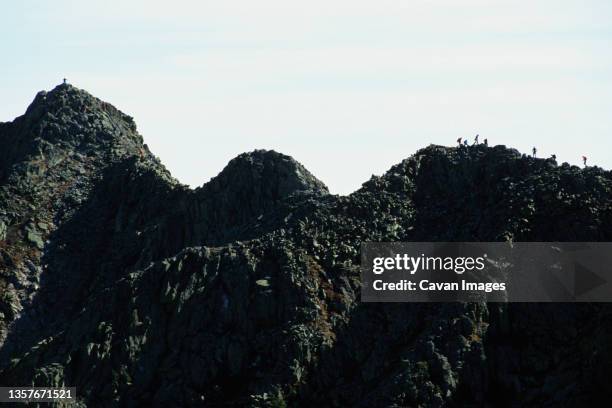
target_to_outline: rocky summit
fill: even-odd
[[[78,406],[205,406],[294,407],[593,406],[610,398],[612,369],[612,308],[606,304],[510,304],[478,303],[368,304],[360,302],[360,244],[369,241],[612,241],[612,173],[596,167],[579,168],[547,159],[533,159],[505,146],[453,148],[432,145],[421,150],[347,196],[330,195],[325,185],[295,160],[277,152],[260,150],[236,156],[218,176],[194,190],[177,182],[144,144],[132,118],[84,91],[66,84],[38,94],[24,115],[0,126],[0,384],[4,386],[77,386]]]

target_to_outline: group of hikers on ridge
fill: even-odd
[[[467,139],[463,139],[463,137],[458,137],[457,141],[459,148],[468,147],[469,143]],[[479,144],[479,134],[476,134],[473,141],[472,146]],[[536,159],[537,152],[537,148],[534,146],[532,149],[532,157]],[[583,155],[582,160],[584,167],[588,166],[587,165],[587,157]],[[483,145],[488,148],[488,139],[485,138],[483,141]],[[557,160],[556,154],[552,154],[550,158],[555,161]]]
[[[467,139],[463,139],[462,137],[459,137],[457,140],[459,147],[465,146],[465,147],[469,146],[469,143]],[[474,139],[474,141],[472,145],[478,145],[479,143],[479,134],[477,134]],[[484,146],[488,146],[488,139],[484,138],[483,143]]]
[[[463,139],[462,137],[459,137],[457,140],[459,147],[465,146],[465,147],[469,146],[469,143],[467,139]],[[479,134],[477,134],[474,139],[474,143],[473,141],[472,145],[478,145],[479,143]],[[483,144],[484,146],[488,146],[488,139],[484,139],[483,142]]]

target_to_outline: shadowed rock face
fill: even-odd
[[[359,299],[359,245],[365,241],[423,240],[460,241],[608,241],[612,234],[612,174],[597,168],[583,169],[551,161],[529,158],[503,146],[456,149],[429,145],[349,196],[330,195],[324,185],[292,158],[272,151],[256,151],[238,156],[215,178],[194,191],[176,182],[145,146],[131,118],[85,92],[63,84],[48,93],[40,93],[22,118],[0,125],[0,315],[0,385],[77,386],[81,405],[93,406],[391,406],[585,406],[610,395],[607,383],[611,370],[612,312],[605,304],[360,304]]]

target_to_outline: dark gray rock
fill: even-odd
[[[1,241],[5,240],[7,231],[7,226],[3,220],[0,220],[0,241]]]

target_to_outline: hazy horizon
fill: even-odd
[[[157,1],[95,1],[82,3],[66,0],[29,6],[25,2],[5,4],[2,47],[6,63],[0,70],[0,121],[10,121],[22,114],[39,90],[53,88],[63,77],[135,118],[139,130],[150,147],[177,179],[196,188],[213,177],[237,154],[256,149],[271,149],[293,156],[336,193],[345,194],[354,191],[373,174],[379,175],[427,144],[454,145],[458,136],[472,140],[477,133],[492,145],[503,144],[528,154],[535,144],[540,158],[555,153],[559,161],[578,165],[584,153],[591,164],[612,169],[610,115],[612,104],[611,4],[604,1],[523,2],[471,0],[456,4],[451,1],[346,1],[298,3],[264,0],[256,4],[240,1],[209,4],[183,0],[168,4]]]

